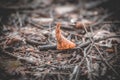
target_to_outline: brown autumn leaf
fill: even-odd
[[[82,21],[77,21],[75,25],[75,28],[79,28],[83,29],[84,27],[84,25],[82,24],[89,25],[91,24],[94,23],[88,20],[83,19]],[[85,27],[88,28],[88,26]]]
[[[56,26],[56,33],[57,45],[57,49],[60,50],[71,49],[75,47],[76,45],[76,44],[72,42],[63,36],[61,33],[60,26],[61,28],[61,23],[58,22]]]

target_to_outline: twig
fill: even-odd
[[[38,29],[42,29],[44,28],[40,25],[36,23],[35,24],[35,20],[34,22],[31,18],[27,18],[29,19],[26,19],[26,23],[27,22],[32,25],[38,28]]]
[[[70,31],[74,31],[75,29],[71,27],[65,26],[61,26],[61,29],[69,30]]]
[[[57,45],[43,45],[38,47],[40,51],[49,50],[49,49],[56,50],[57,49]]]
[[[88,78],[91,80],[92,80],[92,79],[91,69],[90,62],[86,56],[86,60],[88,71]],[[84,50],[84,55],[87,56],[87,49]],[[93,42],[93,44],[94,44],[94,43]],[[89,48],[89,47],[88,46],[88,48]]]
[[[16,12],[16,16],[18,17],[19,26],[22,27],[23,25],[23,23],[20,16],[19,12]]]
[[[28,39],[26,39],[26,42],[29,44],[38,46],[39,45],[44,45],[48,43],[46,42],[40,42]]]
[[[74,67],[74,69],[71,75],[70,74],[70,79],[68,80],[73,80],[74,78],[74,77],[79,70],[80,67],[77,65]]]
[[[90,62],[87,57],[85,59],[86,59],[87,67],[88,68],[88,77],[90,80],[92,80],[92,74],[91,74],[91,66],[90,66]],[[87,50],[89,48],[89,46],[84,50],[84,55],[87,56]],[[92,45],[91,46],[93,46],[94,43],[94,40],[91,37],[89,37],[90,41],[92,42]],[[87,34],[88,32],[84,23],[82,23],[84,28]],[[92,28],[91,28],[91,31],[93,33]],[[91,50],[91,49],[90,49]],[[90,51],[89,51],[90,52]],[[92,59],[91,59],[92,60]],[[92,62],[92,61],[91,62]]]
[[[41,74],[55,74],[59,75],[57,74],[64,75],[68,75],[72,73],[60,72],[38,72]],[[37,72],[28,72],[28,74],[33,74],[37,74]],[[39,74],[38,76],[40,76]],[[36,75],[36,76],[37,76],[38,75]]]

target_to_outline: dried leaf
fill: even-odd
[[[84,28],[84,25],[82,24],[89,25],[91,24],[94,23],[88,20],[83,20],[81,21],[76,22],[75,27],[78,28]],[[88,26],[87,25],[87,27],[88,27]]]
[[[76,45],[76,44],[72,42],[63,36],[61,33],[60,26],[61,28],[61,23],[57,23],[56,28],[56,33],[57,45],[57,49],[60,50],[70,49],[75,47]]]

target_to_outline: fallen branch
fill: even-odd
[[[56,50],[57,49],[57,45],[56,44],[54,45],[45,45],[39,46],[39,50],[41,51],[48,50],[52,49],[50,50]],[[77,43],[75,44],[79,45],[73,49],[81,48],[85,47],[91,43],[92,43],[92,41],[88,41],[86,42],[81,44]],[[120,35],[115,35],[117,36],[112,36],[101,39],[94,40],[94,42],[98,42],[104,40],[111,38],[120,38]]]

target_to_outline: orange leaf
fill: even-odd
[[[57,45],[57,49],[60,50],[71,49],[75,47],[76,45],[76,44],[72,42],[63,36],[61,33],[60,26],[61,28],[61,23],[57,23],[56,28],[56,33]]]

